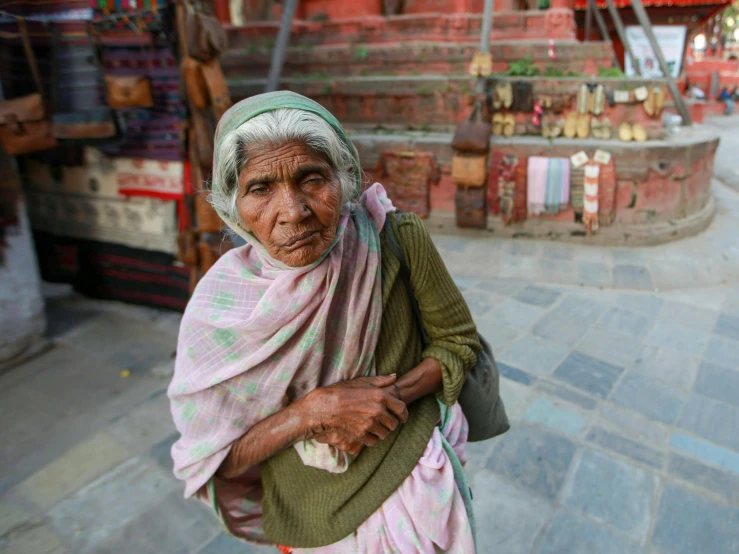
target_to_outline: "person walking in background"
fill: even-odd
[[[727,88],[725,86],[721,91],[719,98],[720,101],[724,102],[725,106],[725,115],[732,115],[733,113],[735,104],[734,95],[729,93]]]

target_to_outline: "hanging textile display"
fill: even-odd
[[[109,155],[132,158],[144,158],[171,161],[181,161],[185,159],[185,142],[184,131],[187,115],[180,93],[179,72],[173,52],[168,42],[160,37],[150,36],[146,33],[137,40],[150,42],[150,46],[130,46],[131,37],[114,37],[106,41],[101,56],[106,79],[106,92],[109,99],[112,88],[125,97],[126,92],[118,89],[127,86],[131,97],[138,97],[137,105],[123,105],[124,101],[118,104],[126,122],[126,138],[120,145],[104,148]]]
[[[516,183],[516,172],[519,161],[518,156],[512,155],[504,155],[499,165],[498,186],[498,190],[500,201],[500,211],[506,226],[512,221],[514,207],[514,203]]]
[[[555,214],[568,207],[570,198],[570,161],[566,158],[550,158],[531,156],[528,160],[527,183],[527,210],[530,215],[540,215],[544,213]]]
[[[185,309],[189,296],[189,270],[175,264],[175,257],[169,253],[136,249],[123,245],[59,236],[35,230],[34,238],[37,248],[40,272],[44,280],[52,282],[66,282],[72,284],[75,291],[88,296],[181,311]]]
[[[527,210],[529,215],[539,215],[545,212],[546,187],[547,183],[548,158],[532,156],[528,158],[527,175]]]
[[[111,160],[107,160],[93,149],[86,149],[86,165],[61,169],[61,181],[48,164],[32,161],[27,162],[27,179],[26,190],[29,216],[34,230],[46,232],[56,236],[69,237],[125,245],[133,248],[171,253],[176,252],[177,220],[177,203],[156,198],[128,198],[118,193],[118,175]]]
[[[113,168],[117,184],[118,193],[124,196],[141,196],[157,198],[167,200],[178,200],[182,198],[185,192],[185,163],[177,161],[173,162],[143,159],[121,158],[113,158]]]
[[[412,212],[424,218],[428,216],[429,210],[430,187],[439,183],[441,172],[434,153],[429,152],[407,151],[405,152],[383,152],[380,157],[378,167],[379,178],[384,184],[385,188],[399,210]]]
[[[598,215],[599,205],[598,201],[600,165],[596,162],[588,162],[584,168],[584,197],[583,222],[586,226],[588,235],[593,231],[598,229]]]
[[[555,214],[567,208],[569,204],[570,196],[570,161],[566,158],[550,158],[548,165],[545,204],[545,211],[550,214]]]
[[[584,202],[584,167],[577,167],[572,166],[570,176],[570,187],[571,205],[575,214],[582,217]]]

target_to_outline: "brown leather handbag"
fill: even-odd
[[[124,76],[104,75],[107,101],[109,107],[116,109],[131,107],[136,107],[145,108],[152,107],[154,103],[151,88],[151,82],[149,76],[144,75]]]
[[[195,108],[199,110],[203,110],[207,107],[208,101],[208,94],[201,70],[201,64],[196,60],[188,56],[184,56],[180,65],[180,69],[186,88],[187,96]]]
[[[231,107],[232,103],[229,89],[222,71],[219,60],[215,59],[201,65],[200,69],[210,102],[212,112],[216,122],[218,122],[225,112]]]
[[[49,149],[55,147],[57,142],[52,129],[52,125],[45,108],[41,82],[35,57],[29,39],[25,20],[18,18],[19,30],[26,58],[30,68],[37,92],[13,99],[0,101],[0,144],[7,154],[14,155],[21,155]]]
[[[128,76],[110,75],[105,73],[104,66],[99,50],[96,46],[95,41],[98,36],[92,21],[88,21],[88,35],[93,46],[95,62],[104,76],[107,103],[110,108],[117,109],[133,107],[144,108],[153,107],[154,103],[152,91],[151,79],[148,74],[143,74]],[[153,52],[153,48],[149,46],[148,50]],[[148,49],[143,47],[144,52]]]
[[[179,234],[177,241],[177,259],[186,266],[197,266],[199,263],[199,254],[197,242],[197,234],[192,230],[185,230]]]
[[[194,144],[197,157],[201,167],[205,169],[211,169],[213,156],[215,127],[209,119],[206,114],[198,110],[192,110],[191,116],[194,138]]]
[[[451,168],[452,179],[456,185],[468,187],[484,187],[487,183],[487,156],[483,154],[454,153],[452,160],[452,170]]]
[[[200,232],[211,233],[219,233],[223,226],[223,222],[211,204],[207,201],[206,197],[207,191],[203,191],[194,195],[194,202],[197,221],[197,228]]]
[[[452,148],[457,151],[464,152],[472,152],[482,154],[486,154],[489,150],[491,130],[492,128],[490,123],[483,120],[483,111],[482,102],[477,101],[467,121],[459,124],[455,132],[452,142]]]
[[[188,11],[186,22],[186,45],[189,55],[199,61],[205,63],[218,57],[227,47],[227,36],[219,20],[215,17],[195,10],[190,7]]]

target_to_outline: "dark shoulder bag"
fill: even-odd
[[[469,426],[468,442],[476,442],[486,440],[503,434],[511,427],[499,391],[499,374],[490,344],[478,333],[482,349],[473,368],[469,371],[458,400]],[[424,327],[418,303],[410,279],[410,271],[401,245],[390,222],[392,214],[388,214],[384,227],[386,241],[391,250],[400,263],[399,275],[405,286],[413,308],[415,323],[420,332],[424,349],[429,343],[429,337]],[[400,224],[401,215],[396,211],[395,216],[397,224]]]
[[[490,146],[491,124],[484,116],[484,107],[481,101],[477,101],[474,106],[473,110],[467,120],[459,124],[455,131],[452,142],[452,147],[455,151],[460,152],[483,154],[487,153]]]

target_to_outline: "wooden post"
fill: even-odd
[[[606,25],[602,15],[596,4],[596,0],[588,0],[589,5],[592,4],[593,14],[603,40],[611,44],[612,46],[612,41]],[[614,64],[614,67],[621,67],[614,49],[614,51],[612,51]]]
[[[589,0],[588,0],[586,9],[585,24],[585,42],[590,42],[591,38],[592,31],[593,3]],[[597,10],[597,5],[594,9]]]
[[[642,4],[641,0],[632,0],[632,7],[637,19],[642,27],[658,62],[678,112],[681,116],[683,125],[691,125],[692,121],[684,101],[668,67],[661,49],[654,34],[651,23],[647,13]],[[613,0],[608,0],[609,3]]]
[[[294,15],[297,7],[297,0],[286,0],[284,4],[280,28],[275,46],[272,55],[270,71],[265,89],[265,92],[274,92],[278,87],[286,50],[289,42]]]
[[[617,9],[612,0],[606,0],[608,9],[619,37],[623,45],[626,52],[630,58],[636,74],[641,77],[641,71],[638,65],[638,63],[632,51],[626,36],[623,24]],[[624,64],[624,71],[625,69],[625,62]]]
[[[490,54],[490,37],[492,28],[493,10],[493,0],[485,0],[483,15],[481,36],[480,45],[480,53]],[[476,90],[479,95],[486,92],[487,77],[479,74],[476,85]]]

